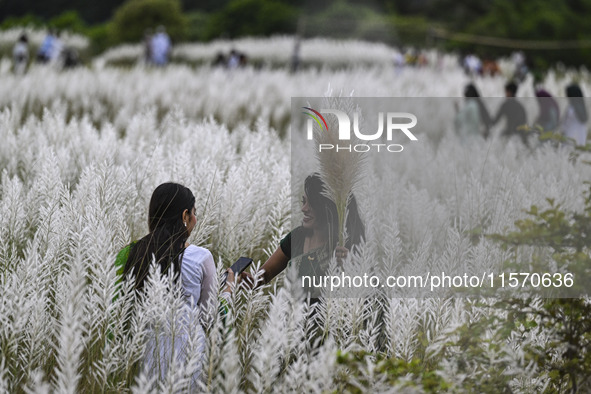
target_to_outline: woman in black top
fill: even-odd
[[[262,279],[263,283],[267,283],[286,268],[290,260],[298,264],[300,275],[324,275],[329,263],[333,251],[338,261],[342,261],[353,247],[361,242],[365,236],[365,229],[359,215],[356,199],[352,194],[349,198],[347,206],[346,230],[348,235],[344,246],[337,246],[338,240],[338,217],[336,203],[326,196],[326,186],[316,173],[307,177],[304,184],[305,193],[302,197],[302,211],[304,215],[301,225],[288,234],[280,241],[280,246],[261,267],[264,272]]]

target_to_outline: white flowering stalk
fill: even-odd
[[[58,278],[57,288],[59,289],[56,306],[58,307],[60,316],[55,329],[55,335],[57,339],[56,359],[57,367],[55,371],[54,389],[59,392],[76,394],[81,376],[79,370],[82,360],[83,341],[87,328],[85,322],[88,317],[86,302],[85,285],[87,280],[86,273],[86,262],[83,256],[82,245],[82,235],[73,238],[73,259],[75,263],[70,266],[68,272]]]
[[[347,212],[347,203],[351,195],[360,181],[363,173],[363,152],[350,152],[346,150],[331,149],[327,151],[316,151],[320,176],[326,186],[327,197],[335,202],[338,215],[338,246],[345,246],[345,223]],[[326,116],[326,125],[324,129],[319,124],[314,124],[314,140],[317,145],[329,144],[335,147],[339,145],[339,123],[335,116]],[[340,110],[350,115],[357,109],[352,100],[326,97],[323,101],[323,107]],[[351,137],[351,146],[358,142],[356,137]]]
[[[208,43],[191,43],[175,45],[172,54],[172,59],[180,62],[201,65],[210,65],[220,51],[227,55],[232,48],[246,53],[250,62],[272,66],[288,66],[292,58],[296,37],[284,36],[275,36],[270,38],[263,38],[249,37],[232,40],[219,39]],[[381,43],[374,43],[357,40],[339,40],[323,38],[312,38],[310,39],[300,39],[301,51],[301,63],[305,65],[325,65],[335,67],[346,65],[354,65],[359,66],[370,65],[384,66],[392,64],[396,50]],[[102,65],[112,63],[130,63],[139,62],[143,52],[141,44],[131,45],[126,44],[109,49],[98,58],[95,64]]]
[[[9,371],[7,371],[6,366],[6,360],[4,356],[0,356],[0,390],[3,392],[9,392],[11,387],[9,383],[8,378]]]
[[[19,78],[11,74],[9,60],[0,61],[0,372],[0,392],[228,392],[329,392],[347,376],[347,369],[336,364],[337,353],[360,350],[371,354],[362,369],[369,379],[355,382],[370,392],[393,391],[375,367],[375,358],[385,356],[428,363],[459,392],[462,384],[504,364],[514,392],[541,392],[549,387],[549,377],[524,357],[523,345],[535,345],[543,350],[554,338],[554,330],[537,321],[538,327],[527,334],[516,328],[503,343],[481,343],[483,357],[472,361],[450,344],[457,340],[459,326],[498,314],[486,302],[446,298],[417,298],[408,287],[360,289],[354,298],[327,297],[311,307],[301,300],[301,287],[286,274],[259,290],[235,290],[226,319],[214,312],[212,320],[202,319],[205,333],[189,332],[189,356],[181,361],[169,356],[165,377],[142,370],[150,329],[157,326],[173,337],[179,334],[180,299],[165,278],[154,281],[147,298],[138,297],[129,282],[124,282],[113,300],[116,279],[113,258],[122,247],[146,234],[149,198],[156,185],[170,180],[184,182],[196,195],[197,224],[189,242],[210,248],[218,263],[219,274],[240,255],[250,255],[260,267],[287,231],[290,207],[290,142],[284,138],[292,96],[321,96],[327,83],[360,96],[456,96],[465,79],[460,68],[449,66],[445,80],[434,69],[405,69],[400,75],[382,67],[341,70],[305,70],[293,75],[284,70],[218,70],[172,66],[162,70],[82,68],[65,73],[35,67]],[[533,153],[518,144],[476,140],[464,142],[445,130],[448,118],[444,106],[432,109],[432,120],[443,127],[399,155],[395,166],[387,166],[372,157],[364,164],[373,177],[356,176],[354,161],[325,163],[325,182],[345,197],[353,190],[362,206],[367,242],[344,263],[347,273],[358,275],[370,270],[383,281],[389,275],[491,270],[507,260],[510,252],[480,235],[507,231],[532,203],[543,207],[548,196],[572,211],[583,208],[581,196],[591,172],[581,161],[570,160],[567,152],[542,146]],[[484,95],[496,95],[505,80],[499,77],[476,80]],[[563,91],[565,81],[551,74],[546,82],[553,95]],[[545,254],[533,248],[523,248],[518,255],[524,262]],[[262,54],[270,41],[255,42]],[[328,56],[336,62],[341,56],[336,48]],[[563,355],[558,349],[552,355],[558,362]],[[531,309],[541,308],[541,301],[533,301]],[[582,81],[584,91],[591,91],[589,83]],[[277,59],[287,52],[277,49]],[[484,339],[494,338],[485,330]]]
[[[301,345],[311,341],[311,337],[304,335],[304,321],[306,317],[303,290],[300,284],[296,269],[292,266],[287,269],[285,284],[271,299],[268,316],[265,324],[261,330],[254,352],[258,356],[254,359],[254,364],[250,379],[254,386],[265,391],[272,391],[277,383],[277,376],[283,376],[285,371],[292,362],[302,356],[301,351]]]

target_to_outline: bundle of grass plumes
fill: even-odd
[[[338,214],[338,232],[339,236],[338,245],[344,247],[346,239],[346,231],[345,227],[347,212],[347,202],[362,178],[364,157],[364,153],[340,149],[316,151],[319,168],[319,174],[326,186],[326,196],[335,202]],[[337,147],[341,141],[339,139],[339,123],[336,116],[326,116],[327,129],[323,130],[318,125],[314,125],[314,139],[317,145],[328,144]],[[322,103],[322,108],[336,109],[350,115],[356,112],[359,114],[359,124],[362,124],[361,111],[352,98],[326,97]],[[353,132],[349,141],[352,146],[360,142]]]

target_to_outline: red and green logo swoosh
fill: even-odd
[[[325,130],[329,131],[328,130],[328,127],[326,122],[323,116],[317,111],[309,107],[301,107],[303,108],[312,112],[313,113],[305,112],[301,112],[311,117],[317,122],[321,129],[323,127],[320,121],[320,120],[323,122]]]

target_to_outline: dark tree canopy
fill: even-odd
[[[525,49],[525,54],[534,67],[546,68],[558,62],[576,66],[591,63],[591,48],[584,47],[591,41],[591,28],[587,16],[591,14],[591,0],[368,0],[303,0],[296,2],[288,0],[178,0],[179,8],[186,23],[182,30],[186,33],[175,33],[177,37],[193,40],[208,40],[220,37],[234,37],[250,35],[292,34],[296,32],[308,36],[320,35],[341,38],[356,38],[382,41],[391,44],[406,46],[432,45],[427,33],[434,27],[443,28],[452,33],[461,33],[498,39],[529,40],[540,42],[570,42],[568,48],[536,50]],[[108,37],[107,31],[117,31],[97,24],[111,24],[119,10],[131,0],[107,0],[99,1],[77,0],[0,0],[0,22],[5,27],[30,23],[42,24],[53,23],[67,11],[73,12],[57,22],[73,30],[71,26],[92,26],[93,31],[80,31],[90,36],[93,42],[103,42],[99,47],[137,38],[137,32],[118,31],[115,37]],[[473,52],[489,58],[509,55],[515,48],[451,41],[436,42],[444,49],[458,49],[463,52]],[[159,19],[157,15],[143,17],[139,12],[137,29],[151,20]],[[81,24],[73,15],[79,16]],[[586,41],[584,45],[576,44]]]
[[[68,10],[77,11],[84,21],[89,24],[93,24],[103,22],[109,20],[112,16],[115,9],[126,1],[124,0],[106,0],[96,1],[74,0],[46,0],[42,1],[34,0],[2,0],[0,3],[0,20],[10,17],[20,17],[28,14],[32,14],[48,20]]]

